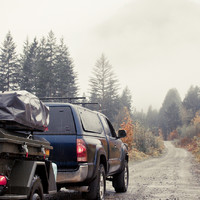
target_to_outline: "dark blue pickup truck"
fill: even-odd
[[[50,154],[50,160],[57,164],[58,169],[57,178],[57,188],[59,189],[63,187],[74,189],[78,189],[83,192],[83,197],[86,199],[96,199],[103,200],[106,188],[106,180],[111,180],[116,192],[126,192],[128,187],[129,172],[128,169],[128,147],[119,139],[126,136],[126,132],[120,129],[117,135],[114,129],[107,117],[98,112],[92,111],[81,106],[65,103],[46,103],[50,110],[50,121],[47,132],[44,133],[40,132],[36,133],[50,142],[53,147]]]

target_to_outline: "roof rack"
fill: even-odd
[[[40,97],[39,99],[44,101],[45,100],[69,100],[69,103],[72,103],[72,100],[86,99],[86,97]]]
[[[101,104],[97,103],[83,102],[72,102],[72,100],[76,100],[83,99],[83,100],[87,98],[85,97],[40,97],[39,99],[44,101],[45,100],[68,100],[68,102],[74,104],[79,105],[83,105],[81,106],[85,107],[85,105],[97,105],[99,106],[99,110],[101,110]]]

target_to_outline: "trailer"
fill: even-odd
[[[49,160],[48,160],[50,152],[53,148],[47,140],[33,135],[33,131],[45,131],[48,124],[48,108],[35,96],[25,91],[16,91],[14,92],[0,93],[0,199],[26,199],[30,200],[37,199],[44,199],[43,194],[51,194],[57,192],[56,181],[56,165]]]

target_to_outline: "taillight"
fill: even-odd
[[[87,162],[87,150],[85,142],[81,139],[77,139],[77,161],[80,162]]]
[[[3,195],[7,190],[8,189],[7,184],[7,177],[2,175],[0,175],[0,195]]]
[[[0,186],[6,186],[7,184],[7,178],[4,176],[0,175]]]

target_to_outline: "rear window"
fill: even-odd
[[[79,111],[81,120],[82,122],[83,129],[87,132],[92,132],[99,133],[101,134],[103,130],[100,120],[97,114],[98,113],[93,112],[89,110],[84,109],[80,109]]]
[[[48,131],[44,133],[46,134],[74,134],[76,133],[73,116],[72,117],[72,112],[70,107],[66,106],[67,107],[49,107],[50,111],[49,112],[50,120],[48,128]]]

